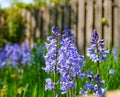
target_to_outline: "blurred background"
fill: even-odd
[[[120,0],[0,0],[0,44],[1,48],[6,42],[13,43],[17,42],[20,43],[25,40],[27,42],[30,47],[32,47],[33,43],[36,42],[44,41],[46,38],[46,36],[51,34],[51,28],[54,24],[55,25],[59,27],[59,31],[61,32],[64,27],[64,25],[68,25],[74,34],[76,39],[77,39],[77,44],[79,48],[79,50],[84,51],[85,51],[85,48],[89,46],[89,42],[92,34],[93,29],[97,30],[100,36],[100,38],[104,38],[105,42],[107,43],[106,47],[119,47],[120,45],[120,39],[119,41],[120,35],[120,23],[119,19],[120,13]]]

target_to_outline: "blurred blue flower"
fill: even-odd
[[[117,48],[113,48],[112,51],[113,56],[115,61],[118,61],[118,49]]]
[[[12,45],[8,44],[9,43],[6,44],[4,49],[1,51],[0,52],[0,56],[4,57],[5,58],[0,58],[1,67],[2,66],[4,65],[7,64],[7,62],[8,62],[12,63],[10,64],[16,67],[18,64],[25,65],[25,64],[30,62],[31,57],[31,53],[29,48],[25,42],[23,42],[22,45],[20,45],[16,43]],[[3,54],[5,55],[2,55]]]
[[[115,73],[115,71],[111,69],[110,68],[109,73],[110,75],[114,75]]]
[[[7,62],[7,58],[6,53],[1,47],[0,52],[0,68],[4,67]]]

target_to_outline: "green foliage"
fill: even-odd
[[[34,0],[35,4],[36,5],[40,5],[38,6],[43,5],[47,5],[54,4],[63,3],[68,0]]]
[[[0,76],[0,90],[1,92],[5,91],[4,93],[0,95],[5,95],[5,97],[53,97],[52,92],[50,91],[45,91],[45,78],[52,77],[53,75],[54,74],[48,75],[41,68],[45,66],[45,62],[43,56],[45,52],[45,48],[44,44],[41,43],[40,45],[38,44],[32,49],[32,53],[33,55],[32,60],[30,64],[26,64],[25,66],[19,65],[19,67],[17,68],[15,68],[9,65],[9,64],[4,68],[0,68],[1,73]],[[105,87],[106,85],[108,88],[108,90],[119,89],[120,89],[120,80],[119,82],[120,74],[119,72],[120,68],[120,61],[115,61],[112,53],[110,53],[110,54],[105,62],[103,62],[100,66],[102,72],[101,73],[102,78],[100,79],[105,79],[106,81]],[[97,67],[96,66],[87,56],[86,59],[86,64],[84,68],[83,72],[86,72],[86,70],[94,70],[93,68]],[[79,91],[82,86],[85,82],[86,79],[80,80],[78,79],[77,89],[77,93],[79,93]],[[109,75],[109,69],[111,69],[111,68],[115,70],[115,75]],[[120,60],[120,51],[119,53],[118,60]],[[66,97],[66,95],[62,95],[61,97]],[[96,71],[93,71],[94,75]]]
[[[7,42],[13,43],[18,42],[16,43],[21,43],[21,41],[23,41],[25,37],[25,33],[24,29],[25,31],[25,26],[23,20],[23,19],[20,13],[21,13],[21,10],[15,9],[16,8],[12,8],[5,10],[3,15],[2,13],[2,17],[4,18],[4,21],[0,28],[1,28],[0,34],[1,32],[2,36],[2,37],[0,41],[2,42],[1,46]]]
[[[22,20],[22,16],[20,14],[20,10],[12,9],[10,9],[10,12],[9,10],[7,20],[9,31],[8,29],[8,33],[7,33],[9,36],[6,35],[5,38],[8,39],[9,39],[9,41],[13,42],[11,43],[19,42],[23,39],[21,38],[25,38],[23,36],[25,35],[24,30],[25,29],[24,24]]]

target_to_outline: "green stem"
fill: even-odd
[[[97,52],[96,52],[98,56],[97,67],[97,74],[101,74],[100,73],[99,61],[100,57],[99,59],[98,48],[98,44],[96,42],[97,46]]]
[[[55,64],[54,76],[55,87],[54,90],[54,97],[56,97],[56,66]]]
[[[72,90],[71,88],[68,92],[69,96],[67,97],[72,97]],[[69,67],[69,72],[68,70],[69,74],[70,78],[71,78],[71,74],[70,65]],[[70,79],[70,80],[71,80],[72,79]]]
[[[57,44],[56,49],[56,60],[54,61],[56,61],[54,69],[54,81],[55,85],[54,90],[54,97],[56,97],[56,73],[57,63],[58,51],[58,40],[57,42],[56,46]]]
[[[75,96],[77,93],[77,84],[78,86],[77,81],[77,76],[75,76],[75,85],[76,83],[75,92]]]
[[[100,74],[99,62],[98,60],[97,63],[97,74]]]

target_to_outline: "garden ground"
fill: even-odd
[[[113,90],[111,91],[107,91],[106,96],[104,97],[120,97],[120,90]],[[88,95],[90,96],[85,96],[88,97],[96,97],[92,95]],[[79,96],[77,97],[81,97],[83,96]]]

